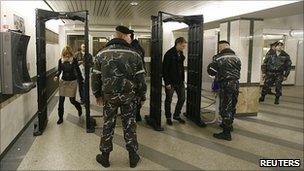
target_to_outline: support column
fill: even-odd
[[[237,56],[241,59],[242,65],[241,71],[240,86],[240,92],[238,100],[236,116],[242,116],[257,115],[259,107],[258,99],[260,94],[261,66],[263,45],[263,39],[262,35],[263,31],[263,21],[260,19],[239,19],[223,22],[220,26],[220,40],[229,40],[231,47],[231,49],[235,51]]]

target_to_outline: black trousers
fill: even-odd
[[[232,80],[230,81],[224,81],[220,83],[220,89],[219,93],[220,103],[219,107],[221,118],[222,116],[222,120],[224,131],[231,131],[232,125],[236,111],[236,105],[238,100],[239,90],[239,82],[236,80]]]
[[[64,110],[64,104],[65,98],[64,96],[60,96],[59,99],[58,114],[59,118],[63,118]],[[78,111],[82,110],[81,106],[79,102],[77,102],[75,97],[71,97],[69,98],[71,103],[72,104],[73,104]]]
[[[80,101],[83,102],[84,102],[84,83],[82,82],[78,82],[79,86],[78,88],[79,88]]]
[[[178,97],[178,100],[175,109],[175,113],[174,111],[173,117],[178,118],[180,117],[180,114],[185,101],[185,86],[182,82],[182,84],[176,85],[170,85],[173,87],[170,90],[166,88],[165,91],[166,95],[165,104],[165,114],[167,119],[170,119],[172,115],[171,110],[171,105],[174,92],[176,92]]]

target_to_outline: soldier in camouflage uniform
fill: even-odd
[[[273,53],[268,55],[265,59],[262,65],[262,76],[265,81],[262,89],[261,96],[259,100],[262,103],[265,99],[266,94],[269,92],[272,85],[275,84],[276,87],[275,92],[276,90],[275,96],[276,96],[274,104],[279,104],[279,99],[282,94],[282,82],[286,80],[290,72],[292,63],[290,59],[290,56],[284,51],[283,50],[283,43],[281,42],[277,42],[275,46],[277,50]]]
[[[130,44],[130,31],[127,27],[121,26],[116,27],[116,37],[107,43],[106,47],[97,54],[93,70],[92,81],[92,89],[99,105],[102,101],[104,104],[104,122],[100,146],[101,154],[96,155],[96,159],[103,167],[110,167],[109,159],[109,155],[113,148],[112,142],[116,120],[118,108],[120,108],[126,146],[127,150],[129,151],[130,167],[136,167],[137,164],[140,158],[138,154],[137,155],[138,146],[136,134],[136,119],[135,119],[137,108],[137,103],[139,102],[143,103],[146,99],[145,95],[146,91],[145,74],[141,57],[132,47]]]
[[[231,50],[229,42],[225,41],[219,41],[218,46],[219,44],[219,53],[213,57],[213,61],[208,65],[208,69],[207,71],[210,76],[215,76],[215,80],[219,85],[219,90],[220,104],[219,108],[222,119],[222,124],[223,132],[212,135],[216,138],[231,141],[231,137],[232,125],[234,118],[239,91],[239,82],[241,66],[241,62],[239,58],[235,54],[235,52]]]

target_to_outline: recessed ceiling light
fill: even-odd
[[[135,6],[139,5],[138,4],[138,2],[132,1],[130,4],[130,5]]]

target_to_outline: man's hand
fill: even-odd
[[[166,85],[166,87],[165,85],[166,89],[171,90],[172,86],[170,85]]]
[[[288,78],[284,76],[283,79],[283,81],[286,81],[287,79]]]
[[[265,80],[266,76],[266,74],[262,74],[262,80]]]
[[[58,80],[58,77],[56,75],[53,80],[56,81]]]
[[[100,105],[98,106],[102,105],[103,101],[102,98],[96,98],[96,101],[97,105]]]

